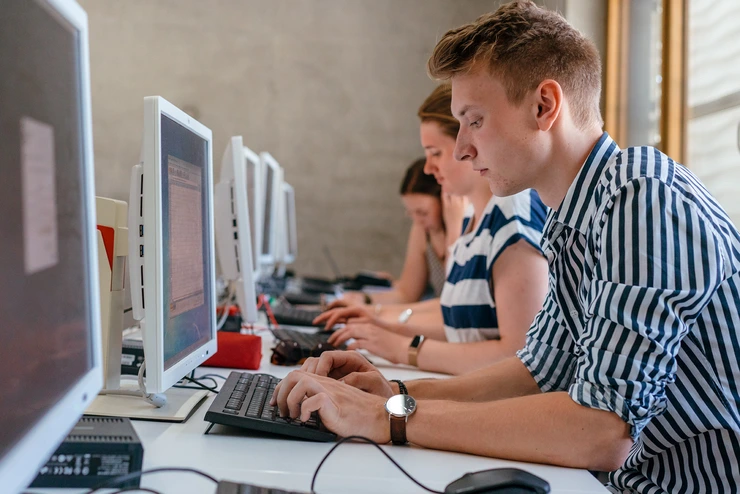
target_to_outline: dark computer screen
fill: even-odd
[[[85,232],[90,212],[86,209],[84,168],[87,157],[84,153],[81,74],[81,39],[75,28],[40,4],[30,0],[3,0],[0,22],[0,212],[0,372],[3,382],[0,396],[0,457],[4,456],[92,367],[91,287],[88,277],[89,270],[96,269],[97,261],[91,263]]]
[[[167,116],[161,115],[161,126],[163,262],[164,286],[164,369],[167,370],[211,339],[212,316],[215,312],[215,303],[212,299],[210,241],[208,233],[211,221],[207,201],[212,186],[208,181],[208,141]]]
[[[266,164],[265,175],[265,189],[264,187],[265,197],[264,204],[265,206],[263,218],[264,218],[263,226],[262,247],[261,251],[263,255],[267,255],[271,254],[271,242],[272,220],[273,214],[272,207],[273,201],[272,197],[273,195],[274,169],[270,166]]]

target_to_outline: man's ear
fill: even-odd
[[[549,131],[557,119],[560,113],[563,103],[563,94],[561,86],[555,80],[548,79],[541,82],[534,92],[536,107],[536,113],[535,118],[538,128],[543,131]]]

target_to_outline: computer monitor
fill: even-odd
[[[87,16],[82,8],[72,0],[3,0],[0,21],[0,165],[0,247],[0,373],[3,379],[0,403],[0,491],[13,494],[25,488],[68,433],[102,386],[93,156],[91,121]]]
[[[212,177],[212,133],[209,129],[160,96],[144,98],[144,130],[142,150],[142,163],[133,168],[129,204],[129,265],[134,319],[142,322],[147,393],[162,393],[216,352],[216,312]]]
[[[247,189],[248,180],[244,148],[241,135],[230,138],[222,159],[221,179],[215,188],[215,215],[214,219],[217,245],[222,277],[228,284],[229,292],[235,294],[243,322],[250,324],[257,322],[256,295],[255,291],[251,235],[251,227]]]
[[[249,215],[252,252],[252,264],[255,280],[259,275],[259,257],[262,235],[262,169],[259,155],[246,146],[243,147],[245,161],[247,202],[247,207]]]
[[[262,203],[264,207],[262,214],[262,234],[260,254],[260,265],[262,273],[271,273],[276,263],[279,238],[279,215],[281,191],[281,168],[277,161],[267,152],[261,152],[260,157],[262,172]]]
[[[284,243],[283,262],[285,265],[294,263],[297,256],[297,234],[296,219],[295,196],[294,188],[290,184],[283,182],[282,187],[283,191],[282,195],[283,199],[283,232]]]

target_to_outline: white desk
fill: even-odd
[[[203,403],[189,420],[182,424],[169,424],[135,421],[134,425],[144,446],[144,469],[173,466],[194,468],[208,473],[215,478],[309,492],[313,471],[334,443],[315,443],[284,439],[247,431],[236,431],[215,426],[209,435],[203,435],[208,425],[203,419],[213,397]],[[382,446],[386,451],[416,479],[432,489],[443,491],[446,485],[467,472],[499,467],[519,467],[545,479],[551,484],[552,492],[562,494],[606,492],[605,488],[587,471],[508,461],[424,449],[417,447]],[[367,493],[371,494],[421,493],[426,492],[411,482],[373,446],[368,444],[352,443],[341,445],[325,463],[318,475],[316,491],[321,494]],[[145,476],[141,485],[169,494],[199,494],[216,492],[214,484],[196,475],[184,473],[164,473]],[[283,377],[295,368],[269,365],[272,340],[270,335],[263,332],[263,363],[260,372]],[[413,369],[382,366],[382,371],[387,377],[406,380],[434,375]],[[226,376],[230,370],[200,368],[199,374],[216,373]],[[56,492],[79,493],[86,490],[66,490]],[[33,490],[33,492],[53,492],[57,490]]]

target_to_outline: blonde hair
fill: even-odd
[[[603,125],[599,105],[601,89],[601,64],[598,52],[592,42],[575,29],[558,13],[539,7],[530,0],[517,0],[501,6],[496,12],[483,15],[473,22],[447,32],[437,44],[428,62],[428,71],[433,78],[446,80],[469,71],[479,62],[487,64],[490,72],[500,78],[509,100],[515,104],[521,103],[527,93],[537,88],[543,80],[552,79],[559,83],[569,102],[575,123],[582,128],[595,123]]]
[[[445,134],[456,140],[460,125],[457,119],[454,118],[451,111],[451,87],[449,83],[445,83],[438,86],[426,99],[417,112],[421,122],[426,122],[430,121],[438,123]]]

